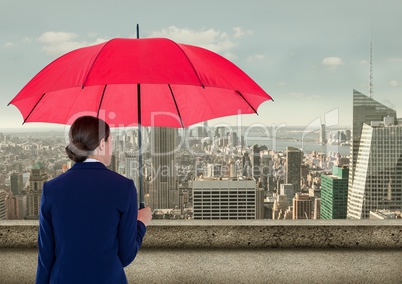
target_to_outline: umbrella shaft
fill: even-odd
[[[138,135],[139,161],[139,195],[140,209],[145,207],[143,189],[142,176],[142,135],[141,131],[142,129],[141,122],[141,91],[140,84],[137,84],[137,92],[138,120]]]

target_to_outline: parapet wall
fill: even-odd
[[[147,230],[147,234],[143,243],[143,248],[228,248],[233,249],[244,248],[354,248],[371,249],[402,248],[402,219],[391,219],[389,220],[252,220],[218,220],[214,221],[204,220],[154,220]],[[38,221],[0,221],[0,248],[37,248]]]

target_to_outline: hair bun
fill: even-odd
[[[81,162],[85,161],[88,156],[88,151],[86,146],[80,142],[71,143],[71,141],[65,148],[65,150],[67,154],[70,159],[76,162]]]
[[[79,142],[72,142],[74,143],[69,143],[71,144],[77,149],[81,151],[88,151],[88,148],[83,143]]]

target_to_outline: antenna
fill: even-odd
[[[369,63],[369,95],[371,99],[373,95],[373,69],[372,50],[372,39],[373,21],[373,10],[374,0],[372,0],[371,7],[370,27],[370,43],[369,58],[370,56]]]
[[[370,98],[372,98],[373,92],[373,72],[372,55],[372,29],[371,27],[370,36],[370,52],[369,57],[370,55],[369,73],[369,92]]]

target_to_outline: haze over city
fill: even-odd
[[[17,108],[7,104],[32,77],[50,62],[65,53],[77,48],[102,42],[115,37],[135,38],[135,25],[140,24],[140,37],[166,37],[178,42],[201,46],[216,52],[232,61],[254,79],[275,100],[263,103],[258,110],[259,115],[244,115],[240,118],[230,117],[213,120],[210,124],[221,123],[249,125],[259,123],[267,125],[284,124],[291,126],[306,126],[317,120],[325,124],[325,115],[335,111],[338,118],[337,125],[350,126],[352,115],[352,98],[353,88],[369,96],[370,38],[372,39],[373,97],[378,101],[400,112],[402,105],[400,69],[402,65],[401,40],[397,35],[402,21],[400,14],[402,5],[400,1],[308,1],[249,1],[245,2],[221,1],[153,1],[148,2],[132,1],[78,1],[58,2],[42,0],[32,2],[18,1],[0,1],[0,28],[2,36],[0,40],[0,129],[14,128],[25,130],[53,125],[34,123],[21,126],[23,120]]]

